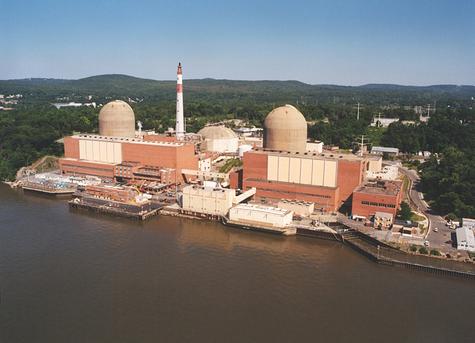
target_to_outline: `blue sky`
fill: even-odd
[[[369,83],[391,83],[420,85],[450,83],[459,84],[475,84],[475,0],[331,0],[326,1],[280,0],[163,1],[159,0],[0,0],[0,79],[35,77],[77,78],[100,74],[119,73],[154,79],[174,79],[178,60],[184,64],[184,78],[204,78],[296,80],[314,84],[359,85]]]

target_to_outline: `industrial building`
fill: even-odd
[[[209,152],[226,153],[236,153],[238,150],[239,139],[235,132],[228,128],[222,125],[217,125],[215,126],[207,126],[201,129],[198,133],[202,138],[201,149],[203,151]]]
[[[378,212],[390,213],[394,218],[396,215],[403,197],[402,185],[402,181],[377,181],[375,182],[367,182],[354,190],[352,200],[352,215],[368,218],[372,217]]]
[[[475,239],[474,234],[472,230],[466,227],[460,227],[456,229],[457,250],[464,250],[472,252],[475,252]]]
[[[282,228],[289,226],[291,224],[293,217],[293,212],[289,210],[277,208],[277,207],[264,206],[253,204],[240,204],[229,209],[229,220],[232,222],[244,224]]]
[[[357,156],[346,154],[324,154],[281,152],[261,150],[256,150],[245,152],[243,160],[242,188],[247,189],[253,187],[257,189],[257,197],[263,200],[275,200],[286,199],[301,200],[315,203],[315,208],[333,211],[339,208],[351,195],[353,190],[362,183],[366,165],[365,160]]]
[[[367,159],[351,154],[307,152],[307,124],[302,114],[294,106],[286,105],[275,109],[269,113],[264,122],[264,147],[260,149],[256,148],[243,154],[243,169],[230,177],[232,187],[246,190],[254,186],[257,190],[256,197],[264,202],[277,202],[282,199],[299,200],[315,203],[315,208],[320,210],[333,211],[337,210],[343,203],[349,199],[354,189],[362,183],[365,173],[369,166]]]
[[[183,182],[182,169],[198,169],[198,158],[195,152],[194,144],[174,139],[169,139],[155,135],[136,136],[134,127],[135,117],[134,113],[128,104],[122,101],[112,101],[102,108],[99,115],[99,135],[91,134],[81,134],[64,138],[64,157],[59,160],[60,169],[63,174],[76,175],[92,175],[110,179],[120,178],[131,179],[137,178],[158,180],[157,175],[167,175],[168,183],[171,179],[175,183]],[[162,172],[167,169],[167,173]]]
[[[231,207],[247,199],[255,194],[255,188],[238,195],[235,189],[218,188],[194,185],[188,185],[183,188],[182,203],[181,209],[186,213],[195,214],[203,214],[211,216],[226,216]]]

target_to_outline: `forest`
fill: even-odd
[[[324,85],[314,86],[295,81],[237,81],[205,79],[185,81],[185,111],[187,131],[196,132],[207,123],[221,121],[225,119],[242,119],[249,125],[260,126],[268,112],[280,105],[287,103],[294,105],[303,113],[309,124],[309,139],[322,140],[327,145],[336,145],[344,149],[352,149],[356,140],[363,134],[369,139],[369,144],[398,147],[401,152],[411,154],[426,150],[435,153],[430,160],[420,166],[422,177],[421,185],[433,207],[437,212],[459,216],[475,216],[475,115],[474,104],[475,86],[440,86],[418,87],[387,85],[370,85],[355,87]],[[174,81],[145,80],[122,75],[106,75],[77,80],[57,80],[39,79],[0,81],[0,94],[22,94],[23,98],[13,111],[0,111],[0,180],[12,179],[19,168],[29,164],[45,154],[62,155],[62,146],[57,140],[74,132],[97,132],[99,108],[81,107],[57,109],[50,104],[59,101],[93,101],[101,105],[113,99],[121,99],[130,102],[138,120],[142,121],[144,129],[152,129],[161,132],[174,125],[175,102]],[[397,118],[415,123],[393,123],[386,129],[369,127],[370,121],[377,115]],[[424,106],[432,103],[437,109],[427,123],[420,123],[412,107],[416,105]],[[360,119],[356,118],[356,102],[361,102]]]

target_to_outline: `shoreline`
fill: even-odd
[[[332,230],[307,228],[302,225],[295,225],[291,227],[296,231],[288,235],[336,241],[346,245],[375,263],[415,270],[423,271],[441,275],[452,276],[475,280],[475,265],[471,262],[465,262],[453,260],[446,260],[430,256],[413,254],[406,252],[390,246],[360,231],[353,229],[342,223],[338,222],[343,228],[342,230]],[[195,215],[188,213],[182,213],[179,207],[167,206],[163,206],[162,208],[154,210],[153,215],[141,216],[129,216],[125,213],[119,213],[116,211],[110,211],[96,210],[89,208],[82,208],[85,212],[90,211],[102,213],[107,215],[116,216],[133,220],[144,220],[161,215],[166,216],[177,217],[195,220],[217,221],[228,227],[235,227],[243,230],[264,232],[285,237],[284,230],[270,230],[266,228],[253,227],[247,223],[231,223],[226,225],[220,216],[213,216],[213,218],[209,218],[205,215]],[[49,196],[61,199],[57,194],[48,194]],[[8,182],[2,182],[8,185],[13,189],[17,189]],[[68,202],[70,208],[77,207]]]

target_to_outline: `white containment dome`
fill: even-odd
[[[300,152],[304,153],[306,151],[307,131],[307,123],[302,113],[292,105],[286,105],[273,109],[267,116],[264,122],[264,148],[272,150],[296,152]]]
[[[238,148],[238,142],[239,140],[236,134],[230,129],[224,126],[220,125],[221,126],[207,126],[201,129],[198,133],[202,137],[203,141],[202,145],[202,150],[212,152],[237,152]]]
[[[99,116],[99,134],[103,136],[124,137],[135,137],[135,115],[130,105],[123,101],[119,100],[115,100],[106,104],[100,111]]]

